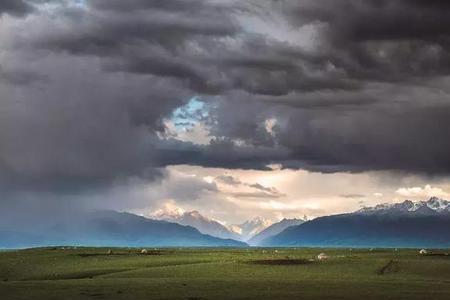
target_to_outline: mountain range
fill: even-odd
[[[9,231],[0,231],[0,248],[12,248],[57,245],[107,246],[128,247],[237,247],[248,246],[245,243],[230,239],[222,239],[201,233],[195,228],[165,221],[154,220],[128,213],[121,213],[113,211],[97,211],[85,214],[74,222],[56,224],[44,232],[30,234],[25,232]]]
[[[253,246],[290,247],[417,247],[435,248],[450,247],[450,202],[433,197],[426,201],[413,202],[409,200],[394,204],[382,204],[372,207],[366,207],[352,213],[320,217],[309,221],[298,219],[284,219],[274,224],[266,219],[259,217],[241,224],[228,226],[202,215],[198,211],[186,212],[179,211],[174,214],[160,214],[158,218],[166,220],[157,220],[131,214],[112,211],[98,211],[86,213],[71,220],[54,224],[44,230],[0,230],[0,248],[14,248],[59,245],[68,245],[134,247],[246,247],[247,243]]]
[[[267,238],[259,243],[263,246],[290,246],[313,247],[450,247],[450,202],[433,197],[426,201],[414,202],[407,200],[402,203],[394,204],[384,204],[362,209],[353,213],[321,217],[297,226],[289,227],[277,235]]]

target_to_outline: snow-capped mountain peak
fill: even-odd
[[[449,211],[450,213],[450,202],[436,197],[431,197],[426,203],[427,206],[432,209],[438,212]]]
[[[180,208],[171,206],[166,208],[158,210],[151,215],[151,217],[159,220],[163,220],[176,223],[187,226],[193,227],[197,229],[202,233],[211,235],[217,237],[228,239],[240,239],[239,235],[229,229],[218,221],[207,217],[203,215],[198,211],[187,211],[187,212]]]
[[[257,217],[240,224],[226,225],[221,222],[208,217],[195,210],[193,211],[186,211],[176,206],[169,203],[164,206],[163,208],[156,211],[150,215],[151,218],[173,222],[183,225],[191,226],[203,233],[222,238],[230,238],[245,241],[256,235],[273,224],[272,221],[263,217]]]
[[[424,201],[420,201],[414,202],[410,200],[405,200],[404,202],[391,204],[380,204],[373,207],[365,207],[356,212],[359,213],[369,214],[378,213],[401,213],[424,214],[443,214],[450,213],[450,201],[445,200],[435,197],[433,197],[428,200]]]
[[[161,220],[172,221],[172,220],[180,218],[185,212],[184,210],[178,207],[165,205],[167,206],[162,209],[160,209],[152,213],[150,216],[151,217],[155,219]]]
[[[246,240],[259,233],[268,227],[273,224],[273,222],[263,217],[257,217],[255,218],[247,221],[241,224],[239,224],[231,225],[230,228],[232,231],[238,233],[243,236],[243,240]]]

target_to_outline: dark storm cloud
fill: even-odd
[[[327,88],[311,85],[312,91],[290,91],[286,96],[282,93],[262,96],[254,89],[251,93],[234,95],[233,101],[223,101],[215,111],[218,126],[213,126],[214,134],[244,140],[253,145],[276,145],[289,153],[282,163],[285,167],[300,168],[326,172],[385,169],[436,174],[448,173],[450,169],[449,161],[445,154],[450,148],[446,139],[435,138],[445,136],[450,128],[450,98],[448,92],[448,76],[450,69],[449,43],[448,4],[440,1],[318,1],[277,1],[273,6],[282,10],[292,26],[300,30],[304,26],[316,26],[320,36],[319,45],[314,55],[288,48],[281,52],[293,58],[300,58],[315,70],[324,70],[327,63],[339,78],[353,83],[354,89],[343,90],[329,84]],[[280,122],[274,127],[275,136],[264,131],[264,120],[268,118],[276,118]],[[276,158],[271,159],[275,162],[281,162]],[[232,107],[240,107],[237,111]]]
[[[358,1],[349,0],[343,1],[319,0],[320,1],[286,1],[286,12],[292,23],[298,26],[319,22],[323,25],[324,40],[328,48],[321,59],[329,59],[334,65],[344,67],[350,76],[354,77],[378,80],[402,81],[414,76],[448,75],[450,68],[449,44],[450,22],[448,18],[449,6],[442,1],[388,1],[380,0]]]
[[[268,164],[326,172],[384,169],[447,175],[450,171],[448,132],[450,128],[450,99],[449,95],[450,47],[449,5],[443,1],[327,1],[206,1],[198,0],[146,1],[92,0],[82,2],[34,1],[2,1],[0,12],[28,18],[3,18],[0,39],[0,143],[0,186],[9,189],[79,190],[111,184],[117,180],[134,176],[152,179],[159,175],[157,168],[175,164],[186,164],[231,168],[268,169]],[[164,120],[195,96],[204,101],[208,112],[203,121],[207,124],[212,141],[208,146],[160,138],[165,132]],[[259,30],[260,23],[268,24],[267,33]]]
[[[45,76],[41,76],[39,73],[31,72],[30,72],[26,70],[11,69],[7,69],[3,68],[0,64],[0,80],[15,85],[28,85],[37,82],[41,81],[45,81],[47,79]]]
[[[121,11],[132,11],[154,9],[158,9],[172,11],[185,11],[190,12],[201,9],[208,5],[208,1],[198,0],[171,0],[173,1],[157,0],[150,1],[142,0],[130,0],[126,2],[119,0],[92,0],[88,2],[91,6],[95,8],[104,10]]]
[[[21,17],[31,12],[32,12],[33,8],[27,1],[21,0],[2,0],[0,3],[0,17],[4,14],[9,14],[15,16]]]

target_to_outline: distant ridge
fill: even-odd
[[[399,204],[381,205],[371,208],[365,208],[354,213],[322,217],[297,226],[290,227],[279,234],[261,241],[262,246],[297,246],[320,247],[434,247],[438,248],[445,247],[450,247],[450,214],[448,201],[433,197],[426,201],[415,202],[407,201]]]

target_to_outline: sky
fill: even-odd
[[[276,220],[285,217],[313,217],[353,211],[365,206],[408,199],[423,200],[432,196],[450,199],[450,18],[450,3],[440,0],[341,0],[1,0],[0,5],[0,226],[26,225],[68,215],[79,209],[111,209],[149,215],[156,210],[170,208],[199,211],[224,223],[234,223],[261,216]]]

